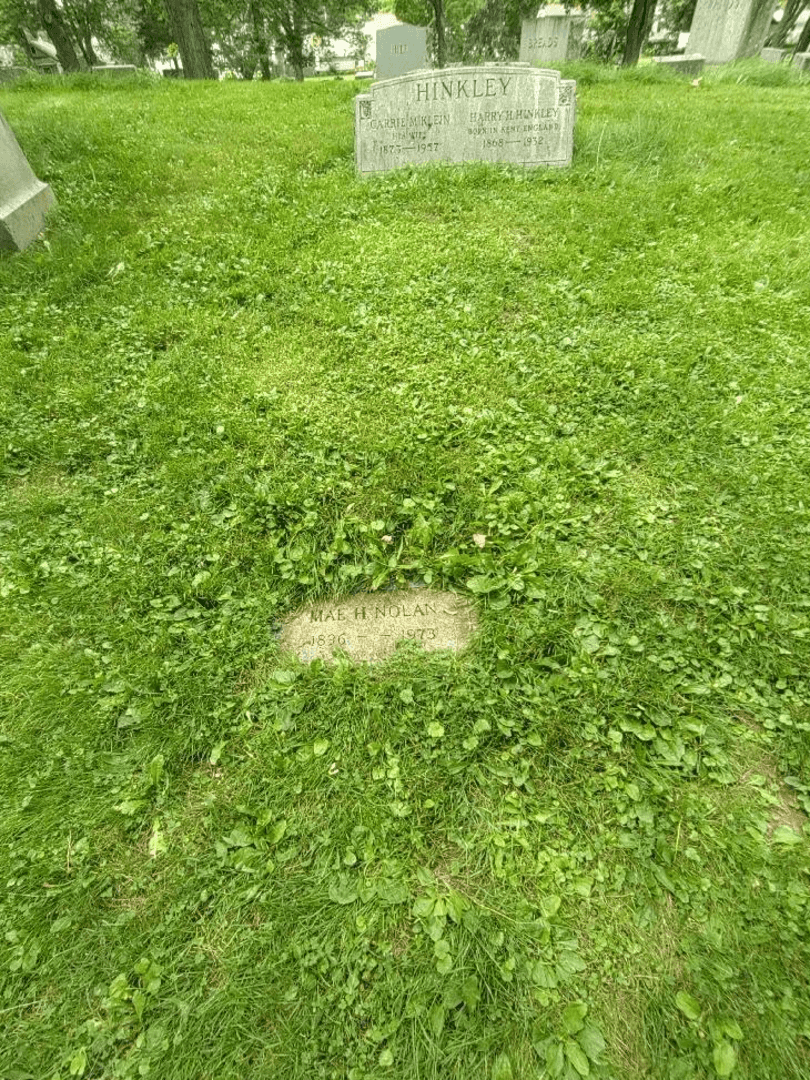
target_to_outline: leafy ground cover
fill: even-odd
[[[4,480],[0,525],[0,790],[0,1074],[5,1078],[404,1078],[797,1078],[810,1075],[808,671],[810,87],[792,72],[751,63],[709,74],[698,86],[645,68],[621,77],[581,65],[575,161],[567,172],[516,173],[496,167],[406,171],[360,182],[352,172],[352,83],[182,85],[64,79],[3,89],[0,103],[36,170],[60,200],[44,242],[0,264],[0,403]],[[418,581],[474,595],[482,630],[463,656],[424,655],[412,644],[382,666],[297,664],[279,656],[274,633],[303,601]]]

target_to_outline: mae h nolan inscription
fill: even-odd
[[[575,111],[575,81],[561,79],[559,71],[534,68],[527,64],[492,64],[480,66],[452,67],[439,71],[423,70],[373,85],[368,93],[355,97],[355,146],[357,170],[363,175],[407,165],[442,162],[456,163],[486,161],[526,166],[568,166],[572,158]]]
[[[416,641],[427,651],[446,649],[458,651],[468,643],[477,625],[474,609],[469,600],[454,593],[415,589],[405,591],[358,594],[338,603],[320,603],[304,609],[292,617],[281,631],[280,644],[283,651],[295,653],[304,663],[317,658],[331,660],[335,651],[343,652],[354,660],[377,661],[392,656],[398,641]]]

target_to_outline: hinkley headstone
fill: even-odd
[[[427,45],[427,31],[425,27],[402,24],[398,24],[376,31],[376,80],[395,78],[415,70],[428,68]]]
[[[370,86],[369,93],[355,96],[355,153],[357,169],[363,175],[409,165],[442,162],[456,163],[486,161],[525,166],[568,166],[572,159],[576,82],[562,79],[557,71],[538,69],[526,64],[495,64],[419,72]]]
[[[13,250],[22,250],[30,244],[43,228],[46,212],[55,201],[49,186],[37,179],[6,120],[0,112],[0,249]]]
[[[522,25],[519,58],[521,62],[552,64],[580,58],[585,18],[584,14],[558,12],[555,6],[554,13],[542,12],[536,18],[523,20]]]
[[[468,643],[477,626],[474,608],[468,599],[453,593],[419,589],[405,591],[356,594],[341,601],[315,604],[292,617],[283,628],[279,641],[282,651],[295,653],[304,663],[319,658],[330,661],[335,653],[345,653],[350,659],[358,661],[379,661],[391,656],[400,640],[415,642],[428,651],[445,650],[459,651]]]
[[[717,64],[729,62],[758,54],[764,44],[770,25],[774,7],[772,0],[698,0],[691,26],[688,42],[688,51],[702,55],[708,64]]]

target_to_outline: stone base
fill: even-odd
[[[11,66],[7,67],[0,67],[0,83],[5,82],[10,82],[29,73],[30,69],[20,66]]]
[[[657,57],[653,57],[653,62],[660,64],[667,68],[680,74],[691,76],[700,75],[703,71],[705,64],[705,58],[698,54],[687,54],[683,55],[676,55]]]
[[[0,206],[0,250],[22,251],[32,242],[43,229],[46,214],[55,201],[49,185],[37,180],[33,189],[28,190],[16,204]]]
[[[137,70],[134,65],[95,65],[91,70],[95,73],[99,73],[116,76],[135,74]]]
[[[810,73],[810,52],[794,53],[793,61],[793,65],[799,68],[799,70]]]
[[[785,57],[787,53],[787,49],[773,48],[767,47],[769,48],[763,48],[760,53],[760,58],[765,61],[771,63],[780,63]]]

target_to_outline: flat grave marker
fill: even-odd
[[[527,64],[492,64],[422,71],[371,85],[369,92],[355,97],[355,157],[359,174],[370,174],[403,166],[439,162],[457,163],[483,161],[525,166],[568,166],[572,161],[576,82],[561,79],[560,72],[535,68]]]
[[[389,592],[359,593],[339,601],[321,602],[302,609],[286,622],[279,639],[282,652],[294,653],[303,663],[315,659],[332,660],[335,651],[342,652],[354,661],[378,661],[390,657],[401,640],[418,642],[426,651],[446,650],[459,651],[468,643],[478,625],[472,601],[455,593],[423,589]]]
[[[400,24],[376,31],[376,80],[395,78],[415,70],[426,69],[429,65],[427,51],[427,31],[425,27],[406,24]]]

